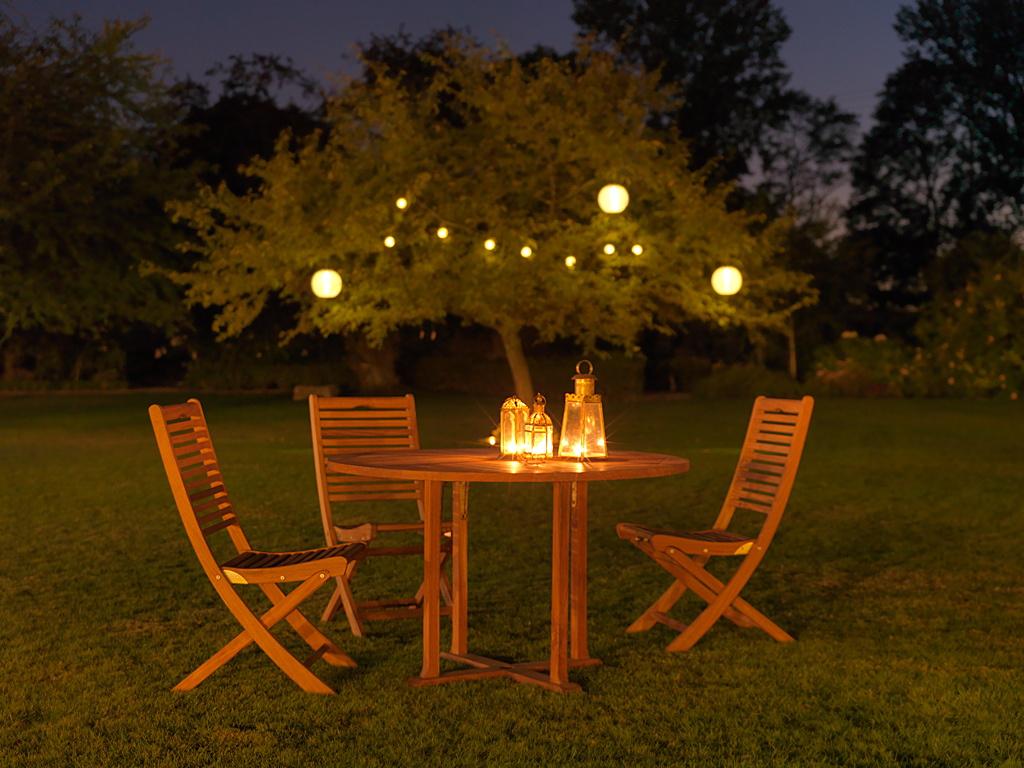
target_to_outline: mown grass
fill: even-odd
[[[627,637],[622,630],[665,585],[666,576],[613,534],[619,519],[680,527],[706,525],[717,510],[743,433],[749,402],[648,402],[609,406],[614,444],[689,456],[693,471],[680,478],[607,484],[592,491],[590,571],[591,649],[606,664],[574,673],[586,693],[566,697],[500,680],[416,689],[404,683],[419,667],[419,626],[412,622],[377,624],[367,639],[353,639],[339,623],[328,630],[361,664],[354,672],[317,666],[338,697],[304,696],[258,652],[249,650],[191,694],[173,695],[169,688],[234,634],[237,628],[201,574],[171,503],[144,410],[152,395],[4,398],[0,409],[0,765],[13,766],[760,765],[1021,765],[1024,750],[1023,411],[1012,403],[929,401],[819,401],[793,500],[775,544],[745,595],[799,639],[786,647],[722,621],[690,654],[666,655],[667,629]],[[481,653],[541,659],[547,649],[550,520],[547,488],[482,486],[471,488],[470,645]],[[304,405],[267,397],[210,397],[204,402],[229,485],[254,543],[279,548],[317,545],[320,535]],[[418,403],[425,447],[468,445],[486,432],[497,402],[423,396]],[[367,565],[356,585],[363,595],[399,594],[416,585],[417,561]],[[328,596],[324,589],[307,611],[315,616]]]

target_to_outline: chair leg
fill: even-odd
[[[337,611],[342,605],[342,598],[340,589],[338,589],[336,583],[336,587],[331,596],[321,616],[321,623],[327,623],[334,617]]]
[[[794,642],[793,637],[737,594],[727,611],[736,612],[737,618],[726,615],[742,626],[759,628],[778,642]],[[686,564],[680,558],[686,556],[677,554],[672,560],[678,563],[693,580],[691,587],[709,603],[726,588],[724,584],[705,569],[691,560]],[[703,594],[700,589],[701,585],[706,590]]]
[[[228,584],[214,585],[223,601],[245,630],[175,686],[174,691],[185,691],[192,690],[251,643],[255,642],[279,668],[301,688],[309,693],[334,694],[333,690],[288,652],[270,632],[270,628],[289,615],[310,595],[326,581],[323,574],[314,574],[291,592],[260,617],[255,615]]]
[[[358,665],[353,659],[323,634],[296,608],[286,616],[286,620],[301,638],[307,643],[317,656],[332,666],[354,668]],[[285,593],[275,584],[260,584],[261,588],[274,605],[287,598]]]
[[[358,565],[358,561],[353,561],[349,565],[344,576],[338,578],[334,597],[338,597],[344,610],[352,634],[357,637],[364,637],[364,629],[356,601],[351,589],[351,580],[355,573]]]
[[[679,652],[691,649],[734,602],[761,560],[748,555],[727,584],[723,584],[683,553],[671,549],[666,553],[675,562],[701,582],[711,587],[716,593],[707,606],[688,627],[667,646],[669,652]]]
[[[633,633],[650,630],[657,622],[656,614],[668,612],[684,594],[687,588],[678,578],[670,585],[668,589],[627,628],[626,633]]]

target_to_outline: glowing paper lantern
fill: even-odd
[[[496,247],[496,242],[493,238],[488,238],[484,243],[484,248],[489,251],[493,251]]]
[[[639,244],[634,244],[631,248],[632,253],[637,256],[641,255],[644,251],[643,247]]]
[[[441,239],[446,239],[449,235],[449,230],[445,227],[442,226],[437,229],[436,232],[437,237]]]
[[[741,289],[743,281],[742,275],[737,268],[730,266],[723,266],[716,269],[713,273],[711,279],[711,284],[715,292],[724,296],[729,296],[734,295]]]
[[[596,381],[590,361],[582,360],[576,365],[576,374],[573,378],[574,392],[566,394],[561,436],[558,451],[558,456],[582,459],[607,456],[607,452],[601,396],[595,393]]]
[[[607,255],[612,255],[615,253],[616,249],[615,245],[611,243],[606,243],[603,248],[603,252]]]
[[[624,186],[617,184],[608,184],[601,188],[598,194],[598,205],[603,212],[610,214],[618,214],[623,212],[627,207],[629,203],[629,196],[628,192]]]
[[[530,246],[523,246],[520,252],[522,257],[527,259],[532,257],[533,251]]]
[[[311,279],[311,287],[313,292],[317,297],[325,299],[336,298],[340,293],[343,286],[343,282],[339,273],[332,269],[321,269],[314,273]]]
[[[403,210],[407,208],[408,204],[408,200],[404,197],[400,197],[396,199],[395,204],[396,208]]]
[[[396,243],[395,237],[389,235],[384,238],[384,245],[388,248],[393,248]]]
[[[529,415],[529,410],[525,403],[514,395],[506,399],[501,407],[499,422],[499,448],[501,457],[516,458],[520,452],[525,441],[525,425]]]
[[[577,261],[576,256],[570,255],[565,258],[564,262],[567,268],[572,269],[576,266]]]

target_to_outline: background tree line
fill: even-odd
[[[218,384],[218,369],[263,366],[246,384],[282,384],[293,377],[350,378],[353,387],[383,389],[404,384],[466,385],[481,374],[444,371],[459,362],[535,360],[585,350],[638,352],[648,389],[763,387],[768,368],[827,392],[858,394],[1008,394],[1024,387],[1024,271],[1019,240],[1024,189],[1024,47],[1024,7],[1010,0],[918,0],[901,8],[895,26],[904,46],[903,64],[886,79],[869,132],[858,137],[853,115],[793,88],[779,51],[791,32],[780,10],[765,0],[660,3],[578,0],[572,14],[583,36],[577,49],[563,56],[541,48],[520,55],[481,48],[466,32],[372,38],[362,49],[362,72],[329,93],[286,59],[272,55],[232,56],[208,72],[210,83],[172,82],[162,62],[131,47],[140,22],[116,22],[92,33],[72,18],[38,33],[5,16],[0,33],[0,336],[4,380],[80,379],[162,383],[182,377]],[[617,176],[634,178],[637,204],[620,220],[594,215],[595,183]],[[308,276],[329,258],[345,268],[347,301],[317,303],[308,293]],[[745,291],[729,302],[705,290],[710,268],[740,262],[750,279]],[[532,243],[537,257],[487,261],[478,244],[490,234],[506,248]],[[646,257],[601,257],[597,249],[607,240],[646,243]],[[399,219],[391,203],[399,193],[419,200]],[[447,221],[453,237],[441,247],[433,233]],[[401,231],[401,247],[381,248],[382,237]],[[507,285],[533,286],[510,299]]]

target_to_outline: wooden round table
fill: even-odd
[[[606,458],[583,461],[556,458],[534,465],[497,457],[496,449],[400,450],[385,452],[336,454],[325,457],[332,471],[369,477],[411,480],[423,482],[424,545],[423,660],[420,675],[410,680],[414,686],[502,676],[560,691],[579,690],[579,686],[569,681],[568,668],[600,663],[589,655],[587,639],[587,490],[589,482],[662,477],[688,472],[689,460],[669,455],[634,451],[617,451]],[[552,581],[551,594],[551,653],[548,661],[509,663],[468,652],[468,581],[467,516],[468,484],[472,482],[553,483]],[[450,653],[440,649],[440,573],[442,525],[442,485],[452,483],[452,633]],[[440,658],[459,662],[469,669],[441,673]]]

